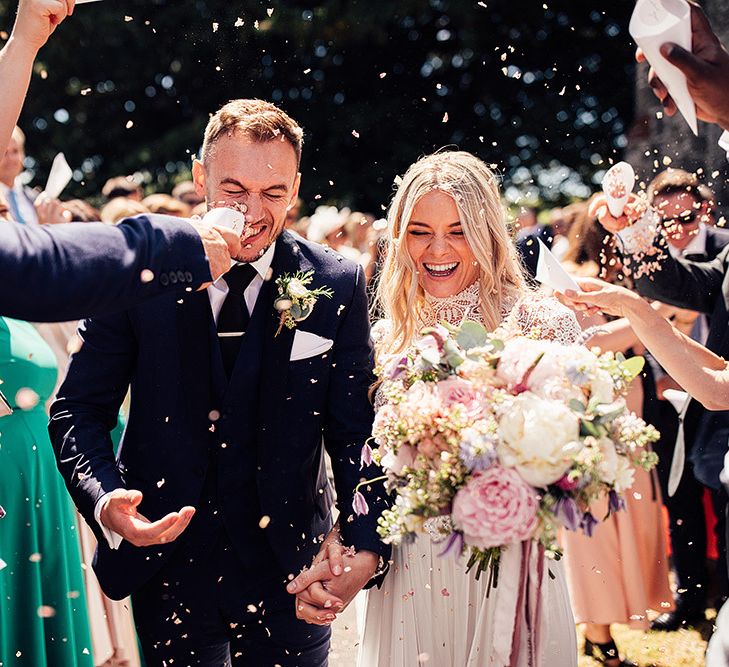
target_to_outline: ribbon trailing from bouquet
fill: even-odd
[[[495,607],[498,611],[495,621],[493,637],[493,650],[496,663],[501,667],[543,667],[542,632],[544,560],[544,548],[535,541],[531,540],[503,549],[500,561],[499,585],[492,593],[498,595]]]

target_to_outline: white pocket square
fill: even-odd
[[[291,352],[290,361],[298,361],[320,355],[332,348],[334,341],[311,333],[297,329],[295,332],[293,344]]]

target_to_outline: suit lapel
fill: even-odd
[[[265,387],[263,381],[260,394],[260,412],[261,418],[259,434],[259,447],[261,447],[276,423],[277,412],[286,401],[285,393],[290,355],[296,330],[283,327],[277,336],[276,333],[279,327],[279,316],[273,305],[277,295],[276,279],[286,274],[292,274],[298,271],[307,271],[314,267],[301,255],[299,246],[289,232],[283,232],[278,239],[272,265],[271,286],[265,306],[267,308],[262,355]]]

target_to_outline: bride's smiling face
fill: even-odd
[[[415,206],[405,234],[406,249],[415,264],[419,285],[430,295],[437,298],[449,297],[459,293],[471,285],[478,279],[479,271],[476,259],[465,237],[461,224],[459,211],[453,198],[448,194],[439,190],[434,190],[420,197]]]

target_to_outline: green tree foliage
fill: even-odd
[[[28,153],[37,159],[37,179],[42,182],[54,153],[62,149],[78,172],[68,193],[93,196],[109,176],[140,171],[148,173],[150,189],[168,190],[196,153],[208,115],[230,98],[254,96],[280,103],[306,130],[303,194],[308,205],[330,201],[379,212],[390,196],[394,177],[418,157],[447,144],[474,152],[500,169],[513,197],[517,189],[556,202],[582,193],[606,161],[622,149],[632,110],[632,48],[626,27],[633,3],[627,0],[613,2],[510,0],[287,0],[222,2],[218,0],[108,0],[81,6],[42,52],[21,123],[28,135]],[[0,26],[9,31],[16,2],[0,0]]]

